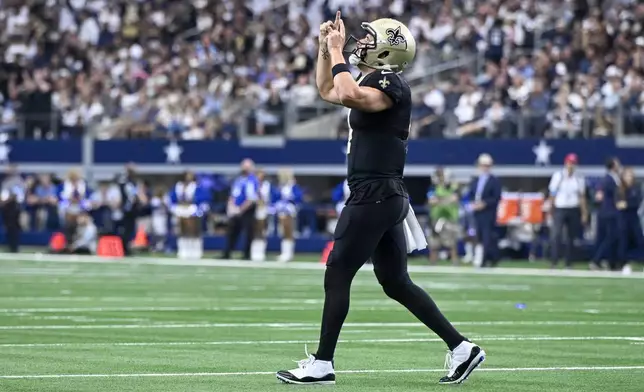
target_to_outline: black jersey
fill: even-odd
[[[384,92],[393,102],[393,107],[379,112],[366,112],[351,108],[348,116],[349,134],[347,149],[348,159],[348,184],[351,192],[347,204],[375,203],[394,195],[409,196],[402,181],[407,149],[412,109],[411,92],[407,83],[397,74],[390,71],[377,70],[368,74],[359,82],[359,86],[368,86]]]

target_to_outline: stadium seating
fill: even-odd
[[[3,67],[9,71],[1,86],[1,131],[14,132],[27,137],[78,137],[90,129],[100,138],[137,137],[167,137],[232,140],[249,134],[264,135],[284,134],[296,123],[329,113],[330,107],[320,104],[311,77],[315,62],[317,25],[336,11],[325,6],[342,8],[350,33],[359,34],[359,21],[388,15],[407,21],[419,44],[417,67],[407,74],[417,93],[414,137],[596,137],[622,133],[640,133],[644,123],[644,101],[642,75],[644,68],[643,5],[633,2],[603,1],[601,9],[575,9],[569,2],[451,2],[449,6],[437,1],[360,2],[339,0],[332,2],[250,2],[248,6],[218,7],[219,1],[173,2],[169,0],[141,3],[136,2],[95,0],[56,3],[53,7],[29,7],[22,2],[5,1],[0,12],[0,46],[4,47]],[[327,137],[343,136],[340,120]]]

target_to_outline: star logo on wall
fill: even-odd
[[[550,165],[550,156],[553,152],[553,148],[547,145],[546,141],[541,140],[539,144],[533,147],[533,152],[535,155],[535,164],[545,166]]]
[[[172,141],[168,146],[164,147],[164,149],[166,156],[166,163],[176,164],[181,163],[181,156],[183,149],[176,141]]]

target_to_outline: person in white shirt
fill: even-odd
[[[78,224],[74,240],[69,247],[68,252],[75,254],[94,254],[96,253],[98,237],[98,232],[97,228],[93,222],[92,219],[86,211],[82,211],[79,215],[77,219]]]
[[[578,161],[577,155],[571,153],[566,156],[564,162],[564,169],[554,173],[549,184],[549,191],[552,208],[553,220],[553,226],[551,232],[551,260],[553,268],[557,266],[559,261],[559,250],[560,242],[565,229],[566,235],[566,245],[565,252],[566,268],[572,267],[573,248],[575,241],[581,237],[583,228],[588,219],[585,195],[585,183],[584,178],[576,173],[576,168]]]

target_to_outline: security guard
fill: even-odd
[[[246,235],[243,249],[244,255],[244,259],[251,260],[250,248],[254,237],[255,221],[255,213],[258,196],[259,184],[254,172],[254,162],[248,158],[241,162],[241,175],[235,179],[231,188],[231,192],[227,207],[227,214],[229,218],[226,243],[222,258],[229,259],[232,249],[236,246],[239,236],[242,232]]]

